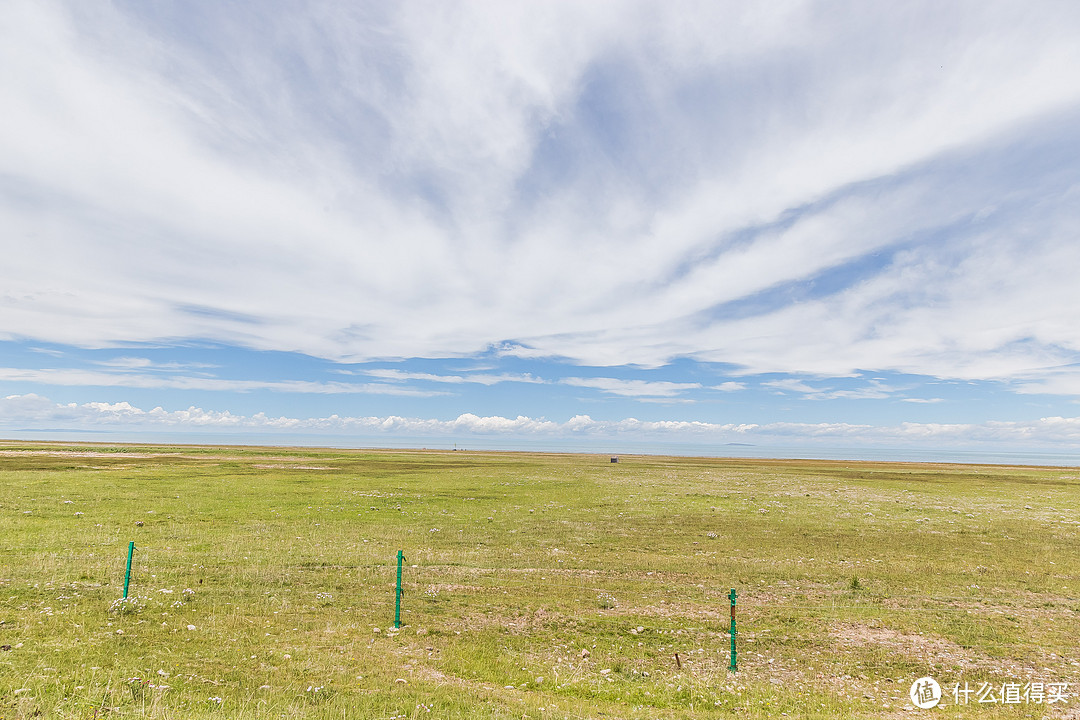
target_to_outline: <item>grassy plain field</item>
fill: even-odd
[[[1080,698],[1053,704],[953,703],[952,686],[1013,683],[1080,683],[1080,469],[644,457],[501,453],[64,445],[0,443],[0,718],[487,718],[934,717],[1080,717]],[[933,675],[948,690],[941,708],[917,711],[907,698],[913,679]],[[405,551],[403,629],[393,633],[396,552]],[[729,591],[738,591],[738,673],[729,672]],[[119,607],[129,540],[136,542],[129,606]]]

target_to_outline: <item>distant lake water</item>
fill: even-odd
[[[94,432],[55,430],[0,431],[1,439],[76,442],[117,442],[171,444],[299,446],[342,448],[433,449],[466,451],[475,450],[569,453],[591,453],[617,455],[663,455],[695,457],[778,459],[807,459],[900,462],[935,462],[946,463],[1080,467],[1080,449],[994,447],[990,448],[837,447],[821,445],[776,445],[687,443],[636,441],[615,438],[527,439],[500,436],[440,437],[355,436],[295,434]]]

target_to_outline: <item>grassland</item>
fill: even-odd
[[[1069,693],[1080,689],[1080,469],[632,457],[477,453],[121,446],[0,444],[0,718],[502,718],[919,717],[1079,717],[1080,698],[1057,704],[954,703],[950,693],[937,710],[911,709],[907,694],[913,679],[930,674],[949,690],[957,683],[1070,682]],[[729,672],[729,588],[738,589],[738,673]],[[392,631],[397,550],[405,551],[402,630]],[[128,542],[136,542],[129,603],[120,607]]]

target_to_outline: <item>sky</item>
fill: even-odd
[[[693,445],[1008,449],[1080,453],[1080,4],[1073,2],[634,2],[291,2],[5,0],[0,12],[0,437],[48,437],[75,430],[107,437],[302,437],[314,442],[548,443],[689,443]]]

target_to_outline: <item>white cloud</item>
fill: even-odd
[[[839,390],[833,390],[815,395],[814,397],[824,399],[883,399],[892,397],[899,389],[877,380],[871,380],[867,385],[853,389]]]
[[[717,390],[723,392],[735,392],[743,390],[747,387],[745,383],[730,381],[725,382],[715,386],[710,386],[710,389]]]
[[[107,367],[117,368],[122,370],[141,369],[146,369],[153,366],[152,361],[147,358],[133,357],[123,357],[99,362],[95,364]]]
[[[793,378],[786,378],[779,380],[762,382],[762,386],[772,388],[781,392],[795,392],[810,395],[814,395],[821,392],[819,389],[807,384],[803,381]]]
[[[469,373],[461,375],[442,375],[429,373],[413,372],[390,368],[374,369],[360,371],[362,374],[386,380],[397,381],[419,380],[433,382],[455,384],[473,383],[488,386],[506,382],[512,382],[532,384],[544,384],[544,380],[528,374],[511,374]]]
[[[888,385],[878,379],[872,379],[865,386],[848,389],[828,389],[815,387],[795,378],[785,378],[778,380],[763,382],[762,386],[776,389],[782,393],[793,392],[803,394],[807,399],[821,400],[844,399],[882,399],[892,397],[899,389]]]
[[[210,369],[217,366],[204,363],[179,363],[175,362],[159,363],[143,357],[118,357],[112,359],[94,362],[94,364],[102,367],[113,368],[121,371],[134,370],[160,370],[165,371]]]
[[[559,383],[577,387],[593,388],[610,394],[629,397],[673,398],[685,392],[700,388],[700,383],[681,383],[666,381],[629,380],[603,377],[584,378],[580,377],[568,377],[559,379]]]
[[[1025,394],[1056,394],[1080,396],[1080,367],[1072,366],[1053,368],[1037,375],[1031,374],[1026,376],[1022,375],[1017,379],[1016,391]]]
[[[28,350],[35,353],[48,355],[52,357],[63,357],[64,352],[56,349],[33,347],[29,347]]]

